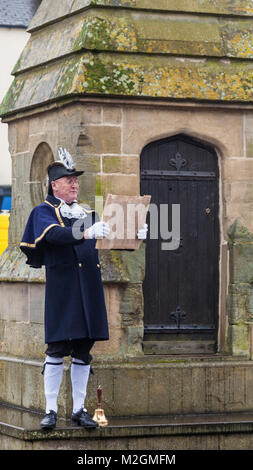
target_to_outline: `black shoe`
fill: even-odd
[[[96,428],[98,427],[98,423],[97,423],[93,420],[91,418],[88,413],[88,412],[81,408],[78,412],[74,413],[72,413],[71,419],[73,424],[76,424],[83,427],[91,429],[92,428]]]
[[[51,410],[50,409],[49,413],[46,413],[44,417],[40,423],[41,428],[44,429],[51,430],[55,428],[56,426],[57,414],[55,411]]]

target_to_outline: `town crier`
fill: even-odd
[[[90,363],[92,358],[90,351],[95,342],[109,339],[107,315],[99,261],[98,252],[95,247],[96,239],[107,237],[111,231],[108,224],[99,220],[95,211],[80,206],[77,201],[79,187],[78,178],[83,172],[75,169],[72,157],[65,149],[59,148],[59,160],[48,166],[48,195],[45,201],[33,209],[28,219],[20,247],[27,257],[27,263],[32,267],[40,267],[44,265],[46,269],[45,313],[45,342],[47,346],[43,371],[44,377],[44,388],[46,403],[46,412],[40,424],[43,429],[52,429],[56,426],[57,414],[57,400],[63,373],[63,356],[72,356],[71,371],[72,395],[73,402],[72,422],[87,428],[97,427],[97,423],[91,419],[84,405],[88,380],[91,369]],[[147,226],[139,230],[137,235],[139,239],[146,239]],[[78,230],[74,229],[78,224]]]

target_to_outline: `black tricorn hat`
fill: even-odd
[[[78,171],[75,169],[73,160],[70,154],[65,148],[59,147],[58,153],[60,160],[52,163],[47,168],[49,180],[48,189],[48,194],[53,195],[52,187],[51,185],[52,181],[54,181],[63,177],[70,176],[78,176],[82,175],[85,171]]]
[[[82,175],[85,171],[81,171],[74,169],[76,168],[66,168],[66,166],[61,162],[56,161],[56,162],[51,163],[48,167],[47,172],[48,170],[49,183],[63,177],[70,176],[78,176]]]
[[[78,176],[82,175],[85,171],[79,171],[74,168],[67,168],[63,163],[59,161],[55,161],[48,166],[47,170],[49,179],[48,184],[48,193],[49,195],[53,195],[52,187],[51,185],[52,181],[54,181],[67,176]]]

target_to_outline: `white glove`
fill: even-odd
[[[145,240],[147,238],[148,226],[147,224],[143,224],[145,225],[140,229],[138,230],[137,234],[137,238],[140,240]]]
[[[108,236],[110,232],[110,230],[109,226],[106,222],[102,221],[99,221],[92,225],[88,230],[88,234],[89,238],[96,238],[94,239],[104,238]]]

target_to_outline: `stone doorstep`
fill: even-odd
[[[42,418],[43,414],[29,410],[14,407],[4,404],[0,404],[0,434],[20,440],[34,442],[34,441],[65,440],[87,439],[140,438],[170,436],[185,436],[223,434],[234,434],[253,433],[253,412],[245,413],[246,412],[231,413],[179,415],[157,416],[121,417],[120,418],[114,417],[108,419],[108,426],[99,428],[94,430],[87,430],[76,426],[72,426],[70,420],[58,419],[56,429],[52,431],[42,431],[39,426],[39,423]]]

